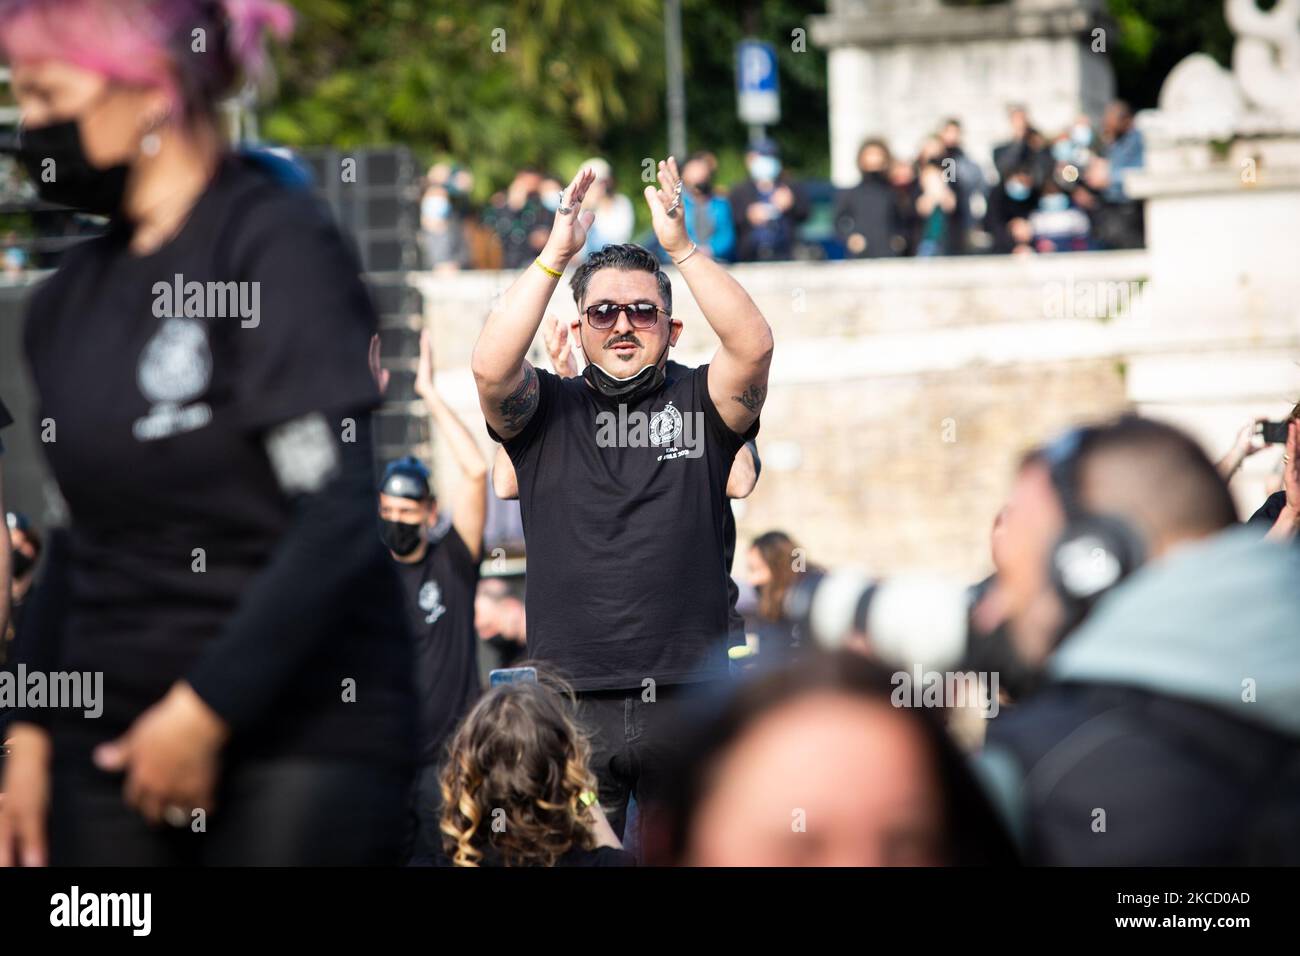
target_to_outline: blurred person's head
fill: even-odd
[[[962,136],[961,122],[955,118],[948,118],[941,127],[939,137],[944,147],[949,150],[960,148]]]
[[[596,175],[584,200],[584,206],[589,207],[603,200],[615,191],[615,179],[611,165],[604,158],[594,157],[587,160],[582,164],[582,168],[590,169]]]
[[[453,173],[450,182],[451,188],[460,195],[468,197],[472,195],[475,187],[475,178],[472,170],[466,167],[457,167]]]
[[[1091,118],[1085,113],[1080,113],[1075,119],[1067,133],[1069,139],[1077,148],[1084,149],[1092,147],[1095,135]]]
[[[440,826],[445,854],[458,866],[476,866],[483,862],[512,866],[550,866],[572,848],[590,849],[596,844],[584,795],[596,791],[596,781],[589,767],[590,745],[575,719],[572,692],[539,671],[539,682],[513,682],[492,687],[476,704],[455,732],[441,776],[443,808]]]
[[[427,229],[443,223],[453,215],[453,205],[451,196],[445,185],[439,184],[430,184],[425,190],[421,200],[421,216],[422,226]]]
[[[779,149],[776,143],[770,140],[763,140],[752,145],[746,153],[746,167],[751,179],[760,184],[774,184],[779,178],[783,169]]]
[[[588,364],[583,375],[593,387],[610,396],[627,389],[652,391],[661,382],[669,348],[677,342],[683,324],[672,316],[672,290],[669,276],[662,269],[656,256],[641,246],[630,244],[611,244],[590,255],[575,272],[570,283],[579,315],[579,342]]]
[[[1109,103],[1104,110],[1102,124],[1104,137],[1109,141],[1119,138],[1133,126],[1133,111],[1126,101],[1117,99]]]
[[[730,691],[713,714],[696,716],[677,756],[671,793],[647,810],[646,851],[649,860],[699,866],[908,866],[1012,863],[1016,854],[994,813],[933,711],[895,706],[896,682],[885,668],[855,653],[816,654],[791,667],[762,674]]]
[[[553,212],[558,209],[565,185],[555,175],[547,174],[541,181],[539,187],[539,196],[542,204],[548,211]]]
[[[512,593],[507,583],[500,578],[481,578],[476,591],[474,610],[474,627],[479,638],[485,640],[500,638],[518,642],[525,637],[525,614],[523,602]]]
[[[0,51],[11,70],[11,86],[21,114],[23,153],[45,198],[109,216],[124,207],[137,216],[132,191],[143,170],[186,168],[219,149],[222,139],[217,106],[244,77],[256,77],[265,65],[262,37],[268,30],[283,38],[292,29],[293,15],[288,5],[263,0],[221,3],[187,0],[18,0],[0,5]],[[41,164],[52,159],[57,165],[58,177],[40,176]]]
[[[1033,194],[1035,187],[1035,181],[1032,171],[1026,167],[1019,167],[1006,176],[1002,184],[1003,191],[1012,200],[1018,202],[1024,202],[1029,200]]]
[[[919,175],[919,182],[923,191],[942,191],[950,188],[947,172],[939,160],[928,160],[921,165]]]
[[[379,495],[379,513],[381,537],[395,559],[407,563],[413,563],[423,558],[428,541],[427,533],[437,523],[438,513],[437,500],[431,488],[429,471],[418,459],[408,456],[389,463],[381,479]]]
[[[890,166],[890,182],[896,188],[907,188],[914,184],[916,177],[916,170],[912,163],[902,159],[895,159]]]
[[[1029,129],[1029,123],[1026,109],[1019,105],[1012,105],[1008,110],[1008,120],[1011,130],[1013,140],[1020,140],[1025,137]]]
[[[1160,559],[1182,544],[1212,535],[1237,522],[1235,505],[1223,479],[1196,441],[1172,426],[1134,416],[1125,416],[1106,424],[1070,430],[1055,441],[1029,454],[1020,466],[1004,513],[998,580],[992,596],[1007,623],[1017,657],[1029,667],[1039,668],[1060,640],[1079,622],[1097,599],[1139,565]]]
[[[512,180],[504,192],[504,204],[508,209],[519,210],[525,208],[530,201],[542,202],[549,198],[540,195],[546,178],[539,168],[531,164],[526,164],[517,170]],[[557,190],[554,205],[559,206]]]
[[[446,161],[440,161],[430,166],[426,176],[426,182],[430,185],[441,185],[445,186],[449,185],[453,174],[453,167],[451,163]]]
[[[865,176],[885,175],[889,170],[892,162],[892,157],[888,148],[884,141],[876,136],[863,141],[858,153],[857,160],[859,171]]]
[[[922,142],[918,154],[918,165],[922,167],[937,161],[943,156],[944,148],[942,141],[936,136],[927,136]]]
[[[716,161],[712,159],[712,154],[700,151],[690,155],[681,166],[681,178],[685,188],[703,195],[708,195],[712,193],[714,186],[713,180]]]
[[[758,613],[764,620],[777,621],[784,619],[784,598],[795,579],[796,569],[795,543],[784,532],[775,530],[764,533],[753,540],[747,554],[747,566],[749,582],[759,594]]]

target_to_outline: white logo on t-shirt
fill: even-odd
[[[441,590],[436,581],[427,581],[422,586],[419,592],[417,601],[420,608],[428,613],[425,619],[426,623],[432,624],[440,618],[446,609],[441,602]]]
[[[652,415],[649,426],[649,436],[652,445],[659,447],[673,446],[683,430],[683,419],[681,414],[670,401],[664,409]]]
[[[182,407],[206,390],[211,380],[212,360],[205,324],[200,320],[189,318],[167,318],[142,350],[137,372],[137,383],[144,397],[153,403],[150,413],[134,422],[133,433],[138,440],[154,440],[200,428],[212,419],[211,407],[204,402]]]

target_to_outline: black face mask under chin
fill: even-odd
[[[380,520],[380,535],[385,545],[395,554],[402,557],[412,554],[419,546],[422,539],[424,526],[420,524],[406,523]]]
[[[93,166],[85,154],[79,122],[72,120],[39,127],[20,128],[18,157],[35,185],[42,200],[100,216],[112,216],[119,212],[123,202],[129,168],[125,164],[102,169]]]
[[[635,374],[625,379],[616,378],[593,362],[588,361],[582,373],[585,381],[603,396],[610,399],[630,403],[652,394],[659,390],[665,383],[665,373],[660,364],[666,354],[671,343],[671,337],[655,363],[648,365]]]

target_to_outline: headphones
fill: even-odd
[[[1078,490],[1079,464],[1086,447],[1100,430],[1093,427],[1071,429],[1041,451],[1066,516],[1066,528],[1051,550],[1049,572],[1052,583],[1066,613],[1059,635],[1063,637],[1083,620],[1098,600],[1141,566],[1146,558],[1146,543],[1129,522],[1118,516],[1088,512],[1080,503]]]

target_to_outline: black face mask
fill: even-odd
[[[78,121],[72,120],[39,127],[21,128],[19,136],[18,157],[35,185],[42,200],[97,215],[112,216],[120,210],[124,197],[128,172],[126,164],[101,169],[92,165],[85,153]]]
[[[647,366],[629,378],[617,379],[593,362],[588,361],[582,373],[585,381],[602,395],[609,399],[629,403],[635,402],[658,391],[665,384],[665,372],[659,365],[672,342],[670,337],[661,354],[654,364]]]
[[[395,554],[402,557],[409,555],[417,549],[423,537],[424,525],[380,520],[381,530],[380,535],[385,545]]]
[[[12,551],[12,575],[14,579],[19,579],[23,577],[34,567],[36,560],[28,556],[23,552],[16,549]]]

